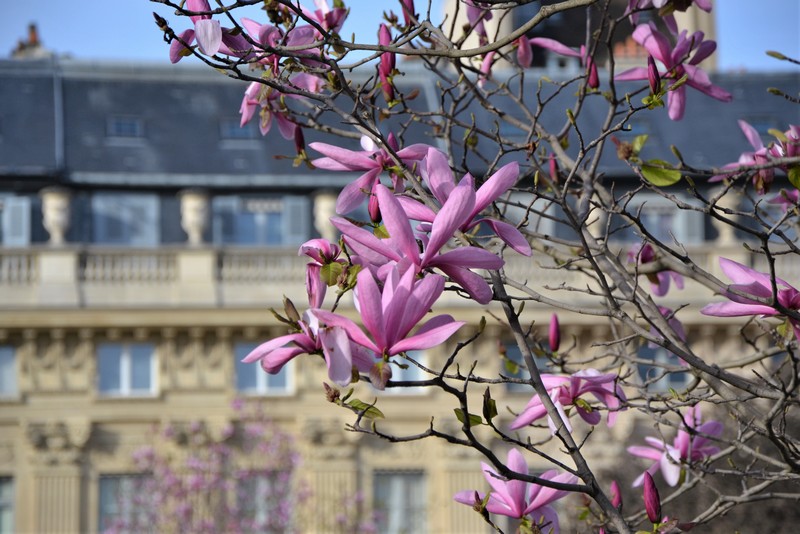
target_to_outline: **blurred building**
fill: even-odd
[[[261,136],[254,122],[240,129],[237,113],[245,85],[203,68],[48,61],[0,61],[0,436],[0,532],[94,532],[123,510],[115,496],[132,472],[132,451],[151,442],[154,424],[202,421],[213,439],[225,439],[221,430],[237,417],[230,406],[235,398],[264,402],[270,416],[297,437],[305,479],[313,490],[313,512],[303,516],[308,532],[327,532],[344,499],[363,493],[365,514],[379,510],[383,532],[486,532],[478,514],[451,501],[456,490],[485,487],[477,456],[470,450],[433,439],[396,445],[342,430],[353,415],[324,401],[325,363],[305,361],[274,376],[238,361],[258,343],[286,332],[268,309],[281,309],[284,295],[304,307],[304,258],[297,256],[297,245],[314,236],[336,237],[328,222],[338,190],[354,176],[292,166],[294,145],[277,135]],[[738,95],[730,108],[700,96],[690,101],[690,126],[642,118],[634,126],[662,147],[680,137],[683,146],[702,146],[718,128],[731,128],[737,118],[746,117],[764,130],[785,124],[774,99],[754,97],[767,81],[731,76],[716,80]],[[413,390],[377,392],[360,383],[353,395],[369,403],[376,399],[387,420],[379,428],[402,435],[425,432],[432,417],[438,428],[460,431],[450,403],[440,391]],[[733,237],[673,205],[654,201],[642,206],[642,217],[666,235],[671,231],[713,272],[718,254],[755,263]],[[509,374],[499,354],[516,350],[483,309],[447,293],[440,309],[470,323],[453,340],[466,340],[485,315],[490,322],[486,334],[460,356],[463,369],[476,359],[481,374]],[[735,337],[721,323],[687,310],[683,320],[700,350],[720,351]],[[507,254],[507,272],[555,288],[565,276],[544,261]],[[588,351],[593,338],[606,328],[587,316],[564,316],[562,336]],[[609,437],[594,459],[611,463],[621,454],[634,425],[626,417],[612,429],[597,428]],[[402,81],[421,89],[420,105],[434,105],[436,94],[430,77],[410,70]],[[716,141],[721,164],[736,158],[743,145],[727,134]],[[526,389],[511,385],[497,404],[520,409],[530,399]],[[436,370],[454,344],[415,356]],[[524,321],[545,325],[552,310],[529,305]],[[611,156],[606,165],[612,175],[629,178],[629,171]],[[701,302],[705,294],[688,291],[674,295],[679,302]],[[533,222],[542,233],[559,232],[545,218]],[[676,373],[658,387],[674,387],[687,379]],[[421,372],[412,367],[394,378],[413,379]],[[642,357],[668,361],[670,356],[653,350]],[[797,83],[777,76],[774,85]]]

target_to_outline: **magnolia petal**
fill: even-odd
[[[301,333],[296,333],[278,337],[268,341],[259,345],[255,348],[246,356],[241,361],[244,363],[251,363],[263,358],[271,352],[289,343],[294,342],[306,337],[306,335]]]
[[[429,241],[426,247],[422,260],[423,265],[430,261],[453,236],[455,231],[470,219],[470,215],[475,204],[475,194],[471,180],[464,178],[452,191],[450,195],[436,216],[433,222]]]
[[[625,81],[644,80],[648,79],[648,73],[647,68],[643,67],[635,67],[624,71],[616,75],[614,79],[618,81]]]
[[[558,54],[571,57],[581,57],[581,53],[553,39],[541,37],[534,37],[529,40],[529,44],[550,50]]]
[[[394,344],[389,350],[390,355],[393,355],[412,350],[425,350],[439,345],[448,339],[459,329],[466,323],[462,321],[453,321],[448,315],[449,321],[445,322],[438,318],[431,319],[431,321],[436,321],[437,326],[433,327],[429,327],[427,322],[415,335],[406,338]]]
[[[439,265],[438,268],[447,274],[449,278],[464,289],[474,300],[480,304],[487,304],[493,299],[493,290],[485,280],[479,275],[467,269],[447,264],[448,265]]]
[[[491,269],[501,269],[505,263],[503,259],[492,253],[487,250],[470,246],[453,249],[434,258],[427,263],[430,266],[440,266],[448,264],[464,268]]]
[[[701,314],[710,316],[725,317],[732,317],[752,315],[777,315],[778,313],[775,309],[765,305],[755,304],[745,304],[733,302],[722,302],[709,304],[703,307],[700,311]]]
[[[346,331],[342,327],[320,328],[319,336],[328,370],[328,375],[330,379],[340,386],[346,386],[352,381],[352,364],[351,343]]]
[[[288,361],[305,352],[301,347],[283,347],[271,351],[260,360],[260,364],[263,370],[270,374],[276,374],[280,372],[282,368]]]
[[[521,255],[529,257],[532,255],[532,250],[528,242],[516,226],[504,222],[491,219],[484,219],[480,222],[486,223],[498,236],[502,240],[514,250]]]
[[[411,228],[409,220],[401,206],[392,193],[386,187],[381,184],[377,184],[375,188],[384,224],[391,238],[393,244],[409,259],[416,264],[420,264],[419,255],[419,249]]]
[[[435,198],[443,205],[456,185],[453,172],[445,155],[439,150],[434,148],[430,148],[427,153],[425,169],[426,173],[422,175]]]
[[[357,298],[359,305],[359,314],[364,325],[367,330],[372,336],[379,348],[385,348],[387,345],[387,330],[384,320],[381,302],[381,293],[373,277],[372,273],[368,270],[363,270],[358,273],[357,280]]]
[[[404,211],[408,219],[424,222],[432,222],[434,219],[436,214],[432,209],[418,201],[405,196],[398,196],[397,199]]]
[[[191,46],[195,39],[195,31],[192,29],[188,29],[178,34],[178,39],[176,38],[171,41],[169,49],[169,56],[170,62],[174,64],[180,61],[184,56],[184,50],[189,50],[181,41],[185,42],[187,45]]]
[[[358,152],[328,144],[319,142],[312,142],[307,146],[319,152],[343,166],[348,170],[366,170],[374,168],[377,163],[367,155],[362,152]],[[312,162],[315,166],[329,170],[341,170],[328,167],[321,167],[314,161]]]
[[[517,162],[512,162],[502,167],[489,178],[476,192],[475,206],[471,214],[470,219],[485,209],[488,205],[515,185],[519,177],[519,166]]]
[[[322,322],[330,326],[340,327],[344,329],[352,341],[369,349],[374,352],[381,352],[373,341],[369,339],[359,327],[350,319],[328,311],[319,309],[314,309],[313,314]]]
[[[222,31],[219,20],[203,19],[195,22],[195,26],[196,38],[201,51],[207,55],[212,56],[219,51],[222,41]]]

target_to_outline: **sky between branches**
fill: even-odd
[[[152,19],[152,10],[166,16],[170,10],[143,0],[13,0],[4,2],[0,24],[0,57],[7,57],[19,39],[25,37],[28,24],[36,21],[43,44],[58,53],[67,53],[78,59],[124,60],[167,63],[167,49]],[[791,69],[791,65],[767,57],[763,51],[770,49],[795,57],[800,56],[800,2],[796,0],[717,0],[715,10],[718,24],[719,66],[722,71],[762,71]],[[362,40],[374,40],[383,10],[393,9],[398,12],[396,0],[350,0],[351,13],[342,33],[346,36],[357,30],[356,37]],[[178,17],[168,17],[176,30],[188,27],[188,21],[177,21]],[[424,0],[416,0],[418,12],[427,4]],[[440,10],[441,0],[435,0],[434,10]]]

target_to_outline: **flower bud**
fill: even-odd
[[[340,391],[336,388],[334,388],[327,384],[323,382],[323,386],[325,391],[325,395],[328,402],[334,403],[338,401],[340,396]]]
[[[370,194],[368,202],[368,213],[371,221],[375,224],[381,223],[382,218],[379,203],[377,196],[374,191]]]
[[[553,183],[558,183],[558,164],[555,155],[551,155],[548,161],[550,178]]]
[[[411,25],[412,19],[416,19],[416,13],[414,4],[414,0],[400,0],[403,17],[405,26],[408,27]]]
[[[660,524],[662,517],[662,513],[659,493],[652,477],[649,472],[644,472],[644,495],[645,507],[648,518],[653,524]]]
[[[549,328],[548,339],[551,352],[557,352],[560,346],[560,327],[558,318],[557,314],[553,313],[551,317]]]
[[[599,76],[597,67],[595,63],[592,58],[588,58],[587,63],[588,71],[589,69],[587,84],[591,89],[596,89],[600,86],[599,80]]]
[[[293,138],[294,138],[295,149],[297,154],[303,154],[305,151],[305,141],[303,131],[299,125],[295,125],[294,134]]]
[[[654,59],[652,55],[648,55],[647,63],[648,79],[649,85],[651,90],[651,94],[655,95],[659,93],[661,88],[661,79]]]
[[[622,507],[622,498],[620,488],[616,480],[612,480],[611,487],[610,489],[611,493],[611,500],[612,504],[616,509],[621,511]]]

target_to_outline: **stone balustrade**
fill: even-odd
[[[140,249],[112,247],[43,247],[21,249],[0,249],[0,309],[29,308],[88,308],[164,306],[171,307],[280,307],[284,294],[302,305],[305,301],[304,287],[306,258],[298,256],[295,248],[220,248],[208,246],[165,247],[154,249]],[[557,291],[560,286],[586,287],[588,279],[578,272],[558,268],[541,255],[526,259],[511,252],[506,255],[506,272],[509,277],[529,284],[538,291]],[[698,264],[722,280],[727,281],[718,268],[718,257],[729,257],[765,272],[769,270],[766,257],[748,253],[742,246],[720,247],[703,246],[687,250]],[[790,282],[800,280],[800,264],[788,256],[776,256],[776,270],[779,276]],[[691,301],[711,298],[710,291],[679,291],[674,298]],[[454,292],[445,292],[444,305],[456,306],[464,300]],[[581,299],[581,293],[573,293],[575,299]]]

